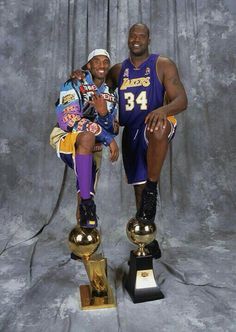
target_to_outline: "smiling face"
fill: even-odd
[[[148,47],[150,43],[149,32],[148,28],[145,25],[141,24],[137,24],[133,26],[132,26],[129,32],[128,39],[128,46],[130,51],[130,55],[137,56],[144,56],[148,55]]]
[[[91,73],[94,80],[104,80],[108,72],[110,65],[110,61],[107,56],[101,55],[97,55],[92,58],[87,65],[87,67]]]

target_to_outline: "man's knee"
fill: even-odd
[[[93,133],[86,131],[81,133],[80,132],[77,136],[76,141],[76,146],[75,144],[76,150],[82,148],[87,150],[91,150],[92,151],[95,144],[95,135]]]
[[[154,132],[147,131],[147,137],[149,142],[155,142],[168,141],[168,137],[170,133],[171,129],[171,126],[168,120],[165,128],[161,128],[157,130],[152,131]]]

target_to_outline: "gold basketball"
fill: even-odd
[[[127,224],[126,231],[128,238],[132,243],[140,245],[142,244],[146,245],[153,241],[155,239],[156,233],[156,227],[154,223],[147,224],[134,218],[131,218]]]
[[[68,242],[69,240],[69,247],[72,252],[78,257],[87,259],[88,258],[96,251],[100,244],[100,235],[97,229],[81,228],[78,224],[76,227],[72,229],[69,235]]]

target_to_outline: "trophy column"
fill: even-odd
[[[129,240],[133,243],[138,245],[138,250],[130,252],[130,261],[129,272],[125,279],[125,287],[134,303],[146,302],[147,301],[158,300],[164,298],[164,296],[156,282],[153,270],[153,264],[152,257],[149,253],[147,249],[145,249],[145,245],[151,242],[155,239],[156,232],[156,228],[155,224],[145,224],[133,218],[128,222],[126,230]]]
[[[107,260],[100,254],[94,254],[99,246],[101,240],[100,235],[97,229],[82,228],[77,225],[76,227],[72,229],[69,235],[69,247],[72,252],[77,256],[81,258],[84,264],[90,283],[89,285],[81,285],[80,288],[81,308],[84,310],[98,309],[105,308],[111,308],[116,306],[116,304],[111,287],[109,286],[107,276]]]

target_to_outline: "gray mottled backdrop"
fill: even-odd
[[[236,4],[234,0],[52,0],[4,0],[0,0],[0,70],[1,74],[0,89],[1,125],[0,132],[1,184],[1,197],[0,216],[1,220],[0,257],[1,315],[0,330],[5,332],[58,331],[144,331],[236,331],[235,224],[235,123],[236,55],[235,31]],[[75,223],[75,208],[76,202],[74,176],[72,171],[66,170],[49,145],[49,134],[55,122],[54,103],[57,97],[60,83],[66,79],[73,68],[77,68],[84,64],[88,52],[95,48],[106,48],[110,51],[113,63],[122,61],[127,55],[127,35],[129,26],[138,21],[146,23],[151,29],[151,51],[171,57],[177,64],[190,101],[188,110],[177,117],[179,124],[177,134],[163,169],[160,186],[162,208],[157,212],[158,235],[163,251],[163,256],[159,262],[154,261],[154,269],[166,298],[161,301],[133,305],[123,288],[121,280],[129,253],[133,246],[129,244],[125,234],[126,222],[135,212],[132,188],[126,184],[121,159],[114,165],[108,161],[108,151],[104,150],[103,167],[96,199],[102,236],[102,249],[109,262],[109,277],[117,298],[117,309],[83,312],[79,308],[78,285],[87,281],[83,265],[70,259],[66,241],[68,233]]]

